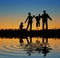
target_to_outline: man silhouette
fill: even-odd
[[[33,20],[32,22],[33,16],[32,18],[31,13],[28,13],[28,16],[25,22],[26,23],[28,19],[28,23],[27,28],[27,30],[30,24],[30,30],[32,30],[32,24]]]
[[[52,20],[48,14],[47,15],[46,10],[44,10],[42,16],[41,15],[42,19],[42,23],[43,29],[44,31],[44,25],[46,25],[46,30],[48,30],[48,17],[51,21]]]

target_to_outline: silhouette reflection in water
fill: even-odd
[[[25,37],[27,42],[26,46],[27,46],[32,43],[32,37],[27,38],[29,37]],[[24,41],[23,40],[23,36],[20,36],[19,41],[21,46],[22,46]],[[29,39],[30,39],[30,40],[29,41]]]
[[[48,39],[49,38],[44,38],[43,36],[42,41],[41,43],[38,39],[37,39],[35,43],[32,42],[32,37],[29,37],[30,41],[29,42],[28,37],[26,37],[27,43],[24,47],[24,51],[26,51],[26,55],[27,53],[29,57],[31,55],[35,53],[41,54],[39,53],[43,54],[44,58],[50,51],[51,50],[53,49],[49,46]],[[21,40],[20,43],[22,43]],[[21,37],[20,40],[22,39]],[[23,45],[22,44],[22,46],[23,46]]]
[[[23,46],[23,41],[24,43],[23,38],[24,37],[21,37],[19,38],[20,46]],[[30,44],[29,43],[28,37],[26,37],[27,44],[26,45]]]

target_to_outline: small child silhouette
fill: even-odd
[[[21,22],[20,26],[20,30],[24,29],[23,28],[23,22]]]

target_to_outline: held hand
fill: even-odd
[[[52,22],[52,19],[51,20]]]
[[[50,20],[52,21],[51,17]]]
[[[27,21],[23,22],[26,23],[26,22]]]
[[[26,19],[25,22],[26,23],[28,19]]]

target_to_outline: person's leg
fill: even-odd
[[[40,22],[38,20],[37,22],[37,27],[41,26],[40,25]]]
[[[23,40],[21,36],[20,39],[20,43],[23,43]]]
[[[46,37],[46,43],[48,43],[48,37]]]
[[[46,30],[48,30],[48,23],[46,21]]]
[[[26,40],[27,38],[27,43],[30,44],[29,40],[28,39],[27,37]]]
[[[32,30],[32,23],[30,23],[30,30]]]
[[[37,21],[36,23],[36,28],[37,26]]]
[[[30,37],[30,43],[32,43],[32,37]]]
[[[37,20],[37,28],[39,26],[39,22]]]
[[[40,21],[38,24],[39,28],[40,26]]]
[[[42,24],[43,29],[44,31],[44,21]]]
[[[42,43],[44,43],[44,36],[42,39]]]
[[[27,29],[28,31],[29,23],[28,21]]]

